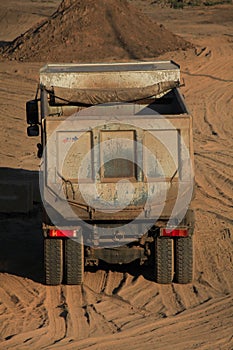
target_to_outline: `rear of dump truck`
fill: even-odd
[[[84,266],[98,266],[101,261],[111,264],[127,264],[135,261],[147,266],[153,279],[159,283],[188,283],[192,281],[193,265],[193,249],[192,240],[194,225],[194,219],[191,204],[193,193],[193,180],[192,120],[179,90],[180,72],[179,66],[172,61],[127,63],[47,65],[40,70],[40,95],[33,101],[27,103],[28,136],[35,136],[41,133],[41,142],[38,146],[38,155],[42,158],[40,186],[44,209],[43,226],[45,278],[47,285],[83,283]]]

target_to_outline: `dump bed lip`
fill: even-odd
[[[180,69],[179,65],[173,61],[138,61],[134,62],[125,62],[103,63],[83,63],[79,64],[75,63],[59,64],[48,64],[41,68],[40,71],[41,74],[46,73],[44,74],[53,73],[79,73],[84,72],[82,73],[89,72],[119,72],[132,71],[143,72],[159,70],[171,70]]]
[[[71,89],[104,89],[108,90],[117,89],[142,88],[147,86],[151,86],[158,83],[171,81],[176,82],[180,81],[180,69],[179,65],[172,61],[138,61],[134,62],[130,61],[129,62],[111,63],[87,63],[77,64],[73,63],[61,64],[48,64],[40,69],[40,84],[48,88],[53,87],[61,87]]]

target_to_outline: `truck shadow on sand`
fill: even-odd
[[[42,213],[40,201],[38,194],[39,189],[38,172],[21,169],[4,168],[0,168],[0,235],[1,239],[0,250],[0,272],[12,274],[31,279],[37,282],[43,282],[43,238],[41,232]]]
[[[19,214],[15,213],[9,214],[0,213],[1,233],[0,258],[0,272],[3,272],[31,279],[42,284],[43,280],[43,239],[41,231],[41,221],[39,218],[41,210],[40,206],[36,205],[30,214]]]

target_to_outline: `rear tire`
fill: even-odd
[[[62,283],[63,275],[63,248],[62,243],[63,243],[61,239],[51,239],[45,238],[44,241],[44,263],[45,277],[45,281],[46,285],[59,285]]]
[[[183,284],[191,283],[193,278],[193,245],[192,238],[191,236],[189,237],[177,238],[175,242],[175,278],[176,282]]]
[[[173,278],[173,240],[169,238],[161,237],[157,237],[155,241],[155,279],[157,283],[164,284],[169,284],[172,282]]]
[[[84,267],[84,247],[82,241],[78,242],[72,239],[68,239],[64,241],[65,245],[65,283],[68,285],[80,285],[83,283]]]

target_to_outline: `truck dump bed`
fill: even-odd
[[[192,182],[192,177],[186,175],[189,154],[182,149],[191,150],[191,119],[181,95],[175,85],[180,79],[180,73],[179,66],[173,62],[159,62],[65,65],[48,65],[41,69],[40,76],[40,81],[44,95],[42,110],[44,117],[44,128],[46,132],[44,139],[50,140],[47,146],[47,154],[46,185],[52,192],[56,192],[55,187],[63,186],[74,212],[78,213],[79,218],[97,220],[114,220],[119,219],[132,220],[138,211],[147,210],[144,206],[146,194],[150,189],[159,199],[165,192],[169,192],[163,211],[163,217],[169,217],[175,202],[179,184],[183,182]],[[132,199],[126,209],[113,213],[106,203],[115,199],[115,203],[119,203],[123,192],[116,191],[116,184],[122,179],[133,181],[135,190]],[[104,105],[96,107],[92,105],[106,102],[127,101],[130,96],[134,103],[112,106]],[[151,201],[149,205],[151,218],[158,216],[160,210]],[[86,200],[80,192],[81,183],[85,184]],[[101,193],[102,201],[106,207],[104,213],[99,206],[101,200],[97,193]],[[96,193],[92,190],[93,181],[99,189]],[[80,176],[78,180],[79,169],[87,169]],[[155,165],[158,162],[163,169],[162,173]],[[118,159],[113,161],[108,158],[109,154]],[[151,177],[149,187],[147,177]],[[95,210],[91,207],[97,202]],[[182,146],[180,142],[181,137],[184,141]],[[153,154],[149,156],[147,149]],[[123,196],[127,203],[128,197]],[[120,93],[123,99],[118,99]],[[87,108],[82,103],[92,107]],[[48,92],[51,97],[48,101]]]

